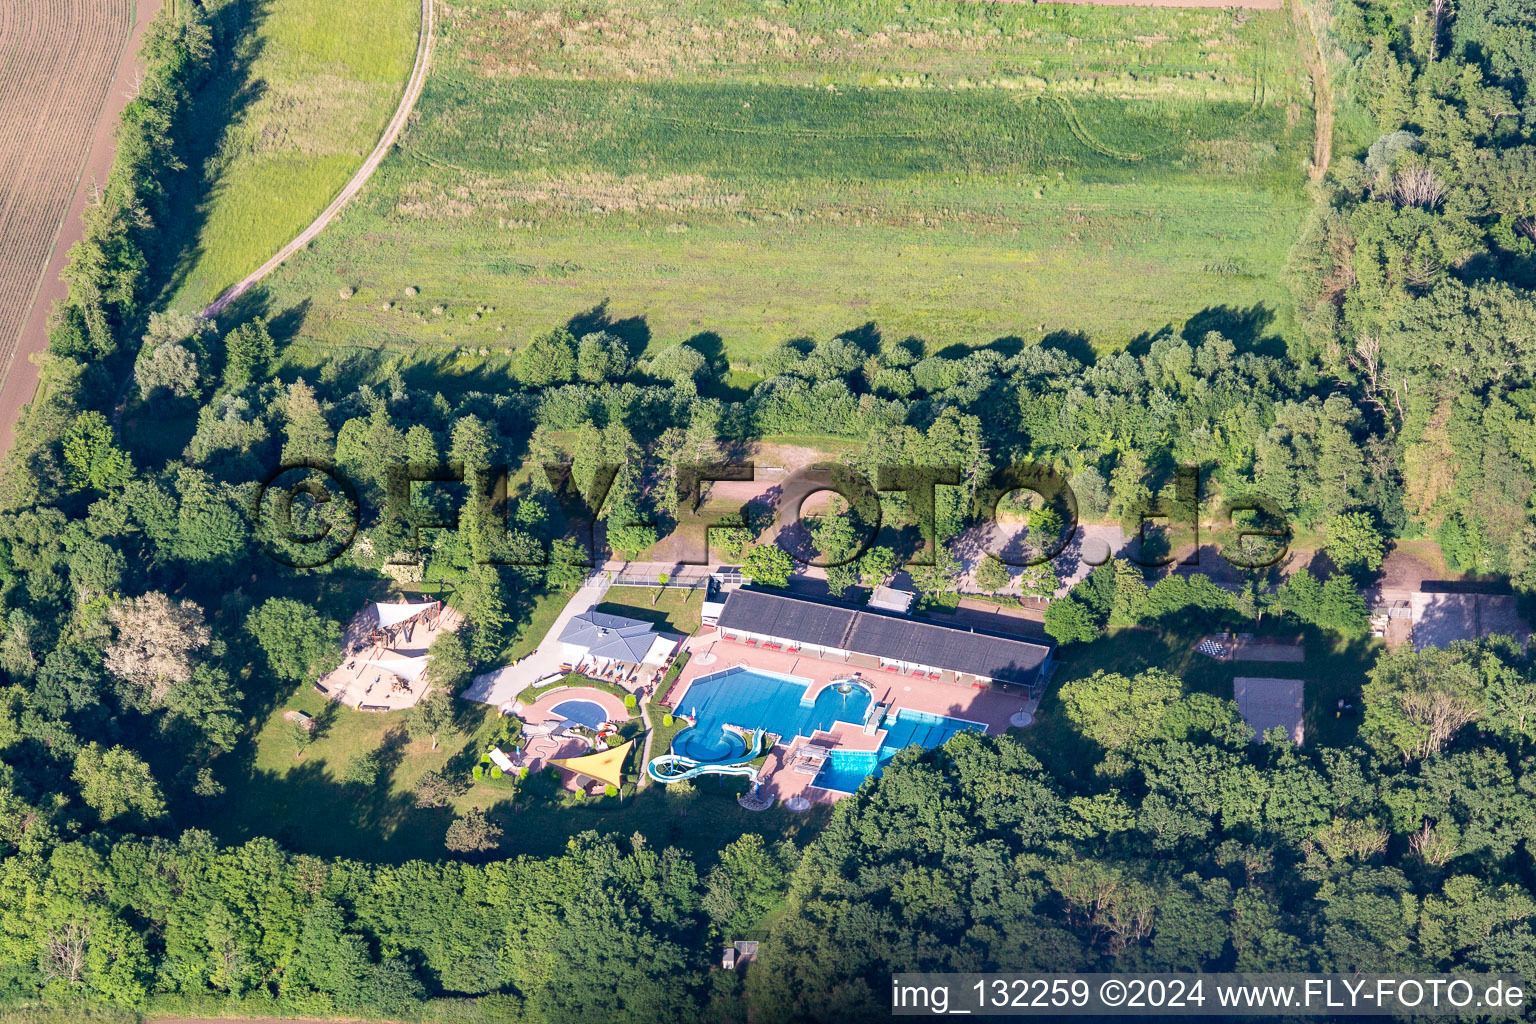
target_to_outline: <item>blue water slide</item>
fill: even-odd
[[[647,772],[653,780],[663,784],[671,784],[704,775],[742,776],[756,781],[758,770],[748,761],[724,763],[716,762],[700,762],[682,755],[668,753],[654,758],[647,765]]]

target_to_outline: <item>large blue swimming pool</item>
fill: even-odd
[[[862,723],[871,701],[869,693],[857,685],[844,694],[833,687],[823,688],[813,702],[806,698],[810,680],[744,668],[733,668],[694,680],[677,710],[696,719],[698,724],[673,738],[672,752],[703,762],[728,761],[742,756],[746,750],[741,739],[724,728],[727,724],[749,730],[764,730],[779,735],[787,745],[793,738],[829,728],[835,722]],[[869,776],[878,775],[885,762],[906,746],[916,744],[928,748],[940,746],[956,733],[965,730],[984,731],[979,723],[902,709],[883,725],[888,732],[880,751],[834,751],[814,783],[824,788],[853,791]]]
[[[673,752],[701,761],[727,761],[745,752],[741,739],[723,729],[727,725],[778,734],[787,742],[798,736],[808,736],[817,729],[828,729],[835,721],[861,723],[871,700],[867,691],[855,686],[846,695],[829,686],[812,702],[805,700],[810,680],[749,669],[735,668],[694,680],[677,710],[697,720],[697,725],[677,735],[672,744]]]

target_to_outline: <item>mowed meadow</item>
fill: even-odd
[[[183,256],[172,283],[167,306],[198,311],[269,258],[316,217],[351,178],[375,144],[397,105],[416,57],[421,0],[375,0],[352,4],[311,0],[216,0],[208,4],[220,42],[232,52],[224,71],[195,97],[196,121],[214,130],[195,138],[191,173],[203,176],[202,200],[184,225]]]
[[[606,300],[610,316],[646,318],[653,348],[712,331],[738,368],[787,338],[830,336],[873,321],[885,337],[919,336],[933,349],[1072,330],[1109,349],[1213,306],[1266,307],[1279,329],[1289,320],[1280,269],[1307,203],[1304,181],[1313,127],[1307,84],[1288,15],[1275,12],[872,0],[665,2],[660,0],[502,0],[446,10],[429,84],[399,147],[352,209],[267,286],[270,310],[303,309],[295,361],[318,360],[340,348],[503,350]]]

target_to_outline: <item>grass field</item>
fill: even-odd
[[[232,66],[205,90],[198,101],[200,121],[224,126],[217,139],[203,139],[207,186],[167,304],[175,308],[198,310],[263,262],[318,215],[354,173],[374,145],[397,104],[415,56],[420,16],[420,0],[375,0],[366,4],[334,4],[316,0],[231,0],[216,17],[238,41]]]
[[[354,209],[267,286],[271,310],[305,309],[297,359],[340,348],[461,349],[495,355],[607,298],[611,315],[643,317],[656,347],[711,330],[743,369],[765,348],[798,336],[826,337],[873,320],[886,337],[919,336],[935,348],[1078,330],[1106,349],[1212,306],[1269,306],[1280,330],[1289,322],[1279,272],[1306,203],[1302,165],[1311,148],[1312,114],[1289,18],[1282,12],[927,2],[807,3],[502,0],[449,12],[417,119]]]
[[[689,636],[700,628],[704,592],[670,589],[657,596],[655,587],[610,587],[596,610],[650,622],[662,629]]]
[[[735,802],[740,786],[703,781],[693,799],[678,799],[653,786],[620,803],[610,799],[575,807],[562,806],[542,793],[519,795],[509,788],[478,784],[445,808],[416,808],[411,788],[424,772],[452,767],[465,774],[496,724],[493,709],[457,700],[458,730],[441,735],[438,751],[407,736],[403,714],[369,714],[336,706],[306,686],[279,707],[239,754],[245,763],[220,775],[228,790],[221,798],[197,805],[197,821],[225,842],[238,842],[259,835],[275,836],[295,851],[395,863],[413,858],[442,859],[444,834],[455,813],[479,806],[506,831],[500,855],[557,855],[570,837],[589,828],[626,837],[639,830],[657,845],[677,845],[710,864],[720,849],[744,832],[802,837],[820,827],[826,814],[798,815],[779,809],[764,813],[747,812]],[[377,784],[368,788],[340,781],[348,761],[369,750],[377,753],[382,769]],[[290,708],[306,711],[320,721],[319,737],[301,751],[281,713]]]

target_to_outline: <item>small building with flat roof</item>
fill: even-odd
[[[909,613],[915,597],[914,592],[878,585],[874,588],[868,603],[869,607],[879,610],[902,614]]]

